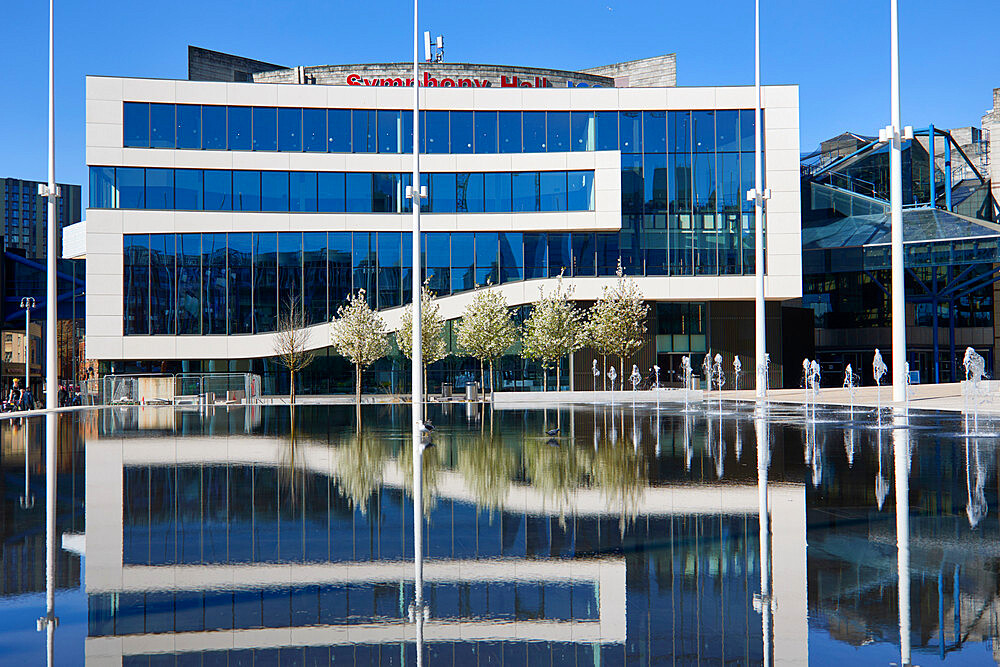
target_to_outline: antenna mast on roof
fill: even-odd
[[[426,62],[435,62],[439,63],[444,62],[444,40],[443,35],[439,35],[432,44],[431,35],[430,31],[424,31],[424,53]]]

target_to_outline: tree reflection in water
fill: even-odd
[[[384,436],[375,431],[362,430],[356,431],[343,442],[339,449],[335,473],[338,492],[350,502],[352,508],[359,509],[363,514],[367,512],[368,503],[372,495],[382,484],[385,464],[389,459],[389,452]]]

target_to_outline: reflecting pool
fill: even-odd
[[[358,416],[353,406],[249,406],[186,411],[172,408],[112,408],[58,415],[54,490],[48,490],[43,418],[0,421],[3,495],[0,648],[2,664],[46,664],[47,639],[36,623],[46,615],[46,586],[54,587],[54,665],[556,665],[916,663],[995,664],[1000,650],[1000,525],[997,513],[997,422],[968,422],[959,414],[817,406],[706,403],[687,413],[675,405],[615,405],[501,410],[478,404],[431,404],[429,444],[418,448],[420,531],[414,531],[414,458],[407,405],[365,405]],[[46,532],[46,502],[55,502],[55,532]],[[46,580],[45,554],[54,547],[54,576]]]

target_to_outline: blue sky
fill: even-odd
[[[186,46],[191,44],[286,65],[409,60],[411,56],[412,3],[393,0],[365,3],[330,0],[262,1],[178,0],[163,2],[57,0],[57,180],[82,184],[86,181],[84,145],[84,75],[93,74],[170,78],[186,78]],[[636,0],[508,1],[502,2],[423,0],[421,28],[445,35],[448,61],[514,64],[571,69],[677,52],[679,85],[750,84],[753,80],[753,0],[720,0],[640,2]],[[762,0],[762,66],[764,82],[800,84],[802,148],[810,151],[822,139],[846,130],[872,134],[888,122],[888,0]],[[1000,3],[995,0],[901,0],[902,111],[904,123],[919,127],[932,123],[943,128],[979,124],[982,114],[992,106],[992,87],[1000,87],[1000,52],[989,37],[1000,20]],[[47,12],[38,0],[7,0],[4,4],[0,57],[5,65],[0,76],[0,175],[44,180],[46,173]]]

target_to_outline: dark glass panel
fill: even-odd
[[[739,110],[718,110],[716,113],[716,148],[719,152],[740,150],[739,123]]]
[[[329,232],[328,237],[329,248],[328,257],[329,264],[328,281],[329,285],[330,317],[336,316],[338,308],[345,304],[352,291],[352,232]]]
[[[571,115],[571,151],[591,151],[596,149],[596,122],[594,112],[579,111],[574,111]]]
[[[463,212],[479,213],[485,211],[484,190],[484,173],[458,173],[456,177],[456,211]]]
[[[423,246],[421,255],[424,259],[423,263],[427,266],[449,266],[451,258],[450,241],[450,233],[424,233],[422,236]]]
[[[328,112],[328,127],[327,131],[328,143],[328,152],[345,153],[351,152],[352,135],[351,126],[351,110],[347,109],[330,109]]]
[[[498,121],[499,129],[498,133],[500,153],[520,153],[522,149],[522,133],[521,112],[517,111],[502,111],[498,113]]]
[[[112,167],[90,167],[89,171],[90,181],[90,192],[89,203],[91,208],[117,208],[115,188],[115,169]]]
[[[538,278],[543,278],[547,276],[547,240],[546,234],[542,233],[523,233],[524,247],[524,279],[528,280]]]
[[[545,112],[537,111],[524,111],[522,115],[523,133],[523,152],[527,153],[532,152],[546,152],[546,133]]]
[[[552,172],[541,172],[539,178],[539,211],[567,211],[567,187],[566,182],[567,176],[565,171],[556,171]]]
[[[623,111],[619,113],[619,148],[622,153],[637,153],[642,152],[642,117],[640,112],[636,111]]]
[[[228,107],[228,146],[229,150],[236,150],[247,151],[252,149],[252,109],[249,107]]]
[[[412,212],[412,199],[405,197],[406,188],[410,186],[412,182],[412,173],[408,172],[404,172],[396,175],[399,179],[398,184],[398,211],[405,213]]]
[[[277,109],[272,107],[253,107],[253,151],[275,151],[277,148]]]
[[[227,319],[230,334],[248,334],[253,332],[253,254],[252,235],[248,233],[229,233],[228,238],[228,314]]]
[[[718,248],[719,232],[718,227],[719,215],[712,213],[706,214],[695,214],[694,219],[695,266],[694,271],[696,275],[716,275],[718,271]]]
[[[598,275],[603,276],[614,275],[617,269],[617,265],[620,257],[619,246],[619,233],[611,232],[609,233],[600,233],[596,234],[597,249]]]
[[[401,130],[402,112],[397,110],[377,110],[378,146],[378,153],[397,154],[402,152],[402,135]]]
[[[497,232],[477,232],[475,236],[476,270],[476,285],[482,285],[499,283],[498,236]]]
[[[123,102],[123,147],[150,147],[150,116],[149,103]]]
[[[327,256],[327,232],[304,232],[303,237],[303,309],[306,326],[328,321],[327,308],[327,283],[328,279]]]
[[[475,136],[473,125],[473,111],[451,111],[450,116],[450,153],[472,153]]]
[[[644,185],[644,212],[649,213],[667,213],[667,184],[668,178],[667,155],[645,153],[643,161]]]
[[[567,210],[572,211],[590,211],[594,210],[594,188],[593,184],[594,176],[594,171],[571,171],[567,173],[567,185],[568,193]]]
[[[539,211],[539,172],[516,172],[511,174],[512,190],[512,211],[517,212]]]
[[[741,207],[740,188],[741,184],[740,163],[740,153],[719,153],[717,160],[718,170],[719,204],[719,210],[723,212],[739,212]],[[745,190],[742,198],[745,199]]]
[[[147,168],[145,173],[146,189],[146,209],[174,209],[174,169]]]
[[[203,209],[203,170],[191,169],[178,169],[174,171],[175,191],[175,203],[174,207],[178,210],[190,210],[194,211]]]
[[[694,152],[699,153],[715,152],[715,112],[710,110],[708,111],[692,111],[692,128],[693,148]]]
[[[693,271],[693,241],[692,216],[688,213],[681,215],[668,215],[669,243],[669,274],[674,275],[691,275]]]
[[[278,150],[288,152],[298,152],[302,151],[302,108],[278,108]]]
[[[669,140],[672,153],[689,153],[691,149],[691,111],[668,111],[669,131]]]
[[[755,151],[755,132],[754,128],[755,110],[751,109],[744,109],[739,111],[740,121],[740,150],[746,152],[751,152]]]
[[[227,253],[225,233],[213,233],[211,234],[202,234],[202,262],[203,310],[202,321],[203,333],[207,335],[226,335],[227,297]]]
[[[520,280],[523,272],[523,254],[524,248],[523,235],[519,233],[499,233],[500,282],[507,282]]]
[[[378,287],[378,308],[388,308],[397,306],[401,304],[401,234],[397,232],[378,232],[377,237]]]
[[[345,174],[338,172],[320,172],[318,176],[318,211],[323,212],[344,212],[346,208],[345,183]]]
[[[559,276],[561,272],[565,272],[565,275],[571,275],[572,258],[571,254],[570,237],[570,233],[554,233],[550,232],[548,235],[548,273],[549,277]]]
[[[456,175],[453,173],[435,173],[430,175],[430,190],[429,197],[430,211],[437,213],[454,213],[456,210]]]
[[[619,150],[618,129],[618,112],[612,111],[596,111],[597,145],[597,150]]]
[[[261,180],[259,171],[233,171],[233,209],[239,211],[261,211]]]
[[[741,270],[741,250],[740,246],[741,236],[741,216],[737,209],[737,212],[722,213],[718,216],[720,224],[718,246],[719,274],[730,275],[740,274]]]
[[[401,124],[402,137],[401,152],[404,154],[413,153],[413,111],[402,111],[402,126]]]
[[[398,204],[397,197],[399,174],[395,173],[375,173],[373,176],[373,195],[372,208],[373,212],[377,212],[389,213],[398,212]]]
[[[755,157],[754,153],[740,153],[740,191],[742,195],[740,199],[742,210],[753,212],[755,208],[755,202],[746,200],[746,192],[755,189]]]
[[[283,232],[278,234],[278,303],[279,313],[286,317],[290,314],[294,300],[299,317],[303,317],[302,276],[302,232]]]
[[[595,234],[591,232],[572,233],[572,275],[577,276],[594,276],[596,273],[596,251]]]
[[[449,111],[426,111],[422,113],[424,153],[449,153]]]
[[[713,213],[717,210],[716,194],[717,195],[715,172],[716,174],[715,153],[695,153],[694,158],[693,174],[694,188],[694,212]]]
[[[270,332],[275,330],[277,307],[277,233],[254,233],[253,238],[253,311],[254,333]]]
[[[487,212],[509,212],[512,210],[511,203],[511,174],[508,172],[488,172],[484,174],[484,189],[485,193],[484,210]]]
[[[473,289],[475,285],[475,260],[474,233],[451,233],[451,280],[452,292]]]
[[[123,271],[124,287],[123,291],[124,331],[126,335],[149,333],[149,234],[125,235],[123,239]]]
[[[364,109],[355,109],[351,111],[352,119],[352,150],[356,153],[372,153],[376,152],[376,116],[374,110]]]
[[[690,154],[682,153],[671,156],[669,192],[668,194],[669,204],[670,213],[690,213],[692,206],[692,175]]]
[[[176,287],[175,238],[174,234],[151,234],[150,239],[150,333],[171,335],[175,334],[175,291]]]
[[[289,210],[299,212],[314,212],[318,211],[317,198],[317,172],[289,172]]]
[[[232,210],[232,188],[233,172],[226,170],[204,170],[204,210]]]
[[[202,145],[201,132],[201,105],[177,104],[176,109],[176,140],[178,149],[201,149]]]
[[[475,152],[486,154],[494,153],[498,152],[497,133],[498,121],[497,116],[497,112],[493,111],[474,111],[475,133]]]
[[[177,294],[178,330],[178,335],[199,335],[201,331],[201,234],[183,234],[177,236],[178,242],[177,262],[178,282]]]
[[[547,112],[546,118],[547,134],[546,148],[548,152],[569,152],[571,148],[570,112],[562,111],[555,112]]]
[[[284,212],[289,211],[289,172],[281,171],[262,171],[261,176],[261,211]]]
[[[664,111],[643,111],[643,151],[646,153],[665,153],[667,149],[666,130],[667,132],[667,113]]]
[[[303,149],[307,152],[326,152],[327,148],[327,110],[323,109],[307,108],[303,110]]]
[[[377,295],[375,289],[375,280],[377,265],[377,259],[374,254],[375,250],[373,244],[372,233],[366,232],[354,232],[353,237],[353,262],[353,287],[355,291],[364,289],[368,303],[373,308],[377,306]]]
[[[402,272],[401,280],[402,286],[402,303],[406,304],[410,302],[412,294],[412,288],[413,270],[412,272],[413,260],[412,233],[405,232],[401,234],[402,244],[401,256]]]
[[[667,216],[663,214],[645,216],[643,224],[643,250],[645,257],[645,275],[669,275],[668,256]]]
[[[372,211],[372,173],[362,173],[350,172],[346,174],[346,208],[347,212],[361,212],[366,213]]]
[[[176,144],[175,128],[176,122],[174,104],[166,104],[152,103],[150,107],[150,146],[154,148],[174,148]]]
[[[227,126],[227,109],[223,106],[214,106],[204,105],[202,109],[202,148],[212,150],[226,150],[228,133]]]
[[[643,210],[644,188],[642,162],[643,155],[638,154],[622,154],[621,161],[621,192],[622,200],[621,209],[623,215],[641,214]]]

